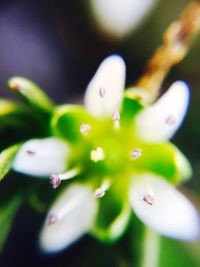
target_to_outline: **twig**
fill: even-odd
[[[173,66],[181,61],[186,55],[189,49],[192,40],[197,34],[200,29],[200,0],[196,0],[189,4],[183,12],[179,19],[178,19],[171,24],[164,33],[162,45],[156,50],[153,56],[147,63],[144,73],[138,81],[136,85],[146,90],[149,94],[150,102],[153,102],[157,97],[161,86],[163,81],[170,70]]]

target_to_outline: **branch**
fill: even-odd
[[[178,19],[171,24],[164,33],[162,45],[156,50],[153,56],[147,63],[145,70],[143,74],[136,84],[137,86],[142,88],[149,93],[150,101],[151,102],[155,101],[158,95],[161,86],[164,80],[171,68],[182,60],[186,55],[189,49],[192,40],[197,34],[200,29],[200,0],[196,0],[189,4],[183,12],[179,19]]]

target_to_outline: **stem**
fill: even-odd
[[[144,245],[143,249],[142,262],[141,267],[155,267],[159,266],[159,261],[160,243],[160,239],[159,235],[152,230],[146,227],[144,235]]]
[[[189,49],[190,44],[193,39],[197,34],[200,29],[200,0],[195,0],[190,4],[186,7],[179,19],[171,23],[164,33],[162,45],[156,50],[152,58],[147,62],[145,70],[143,74],[136,84],[137,86],[142,88],[149,93],[150,102],[154,102],[157,97],[161,86],[164,80],[171,68],[182,60],[186,55]]]

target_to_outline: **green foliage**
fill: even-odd
[[[40,87],[33,82],[25,78],[21,77],[14,77],[9,80],[8,81],[8,85],[10,89],[14,92],[29,106],[39,114],[37,115],[48,115],[52,112],[53,108],[53,103],[48,96],[44,93]]]
[[[161,244],[159,260],[159,266],[162,267],[189,267],[195,267],[199,266],[199,260],[195,259],[190,252],[182,242],[168,239],[163,237],[161,240]],[[190,244],[190,249],[192,249],[193,245],[194,244]]]
[[[12,167],[12,164],[15,156],[17,152],[21,145],[20,144],[16,144],[4,150],[0,153],[0,181],[4,178]]]
[[[0,209],[0,250],[2,249],[5,243],[9,233],[15,216],[18,209],[19,208],[22,201],[22,196],[19,194],[17,194],[12,196],[5,201],[3,201],[3,203],[1,198]]]

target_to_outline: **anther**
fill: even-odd
[[[101,161],[104,160],[105,156],[103,149],[101,147],[97,147],[97,148],[96,150],[92,150],[90,154],[90,159],[95,162]]]
[[[148,194],[143,197],[143,201],[152,206],[153,205],[155,204],[154,199],[151,195]]]
[[[56,215],[52,214],[50,215],[49,215],[48,219],[48,223],[47,221],[48,225],[52,225],[56,223],[57,223],[58,219]]]
[[[26,153],[30,155],[35,155],[35,152],[31,150],[27,150]]]
[[[82,124],[80,127],[80,131],[82,134],[86,134],[91,130],[91,126],[88,124]]]
[[[102,183],[100,187],[95,190],[94,195],[96,198],[100,198],[104,196],[106,192],[110,187],[110,180],[106,179],[102,182]]]
[[[99,90],[99,94],[102,99],[105,95],[106,93],[106,90],[103,88],[100,88]]]
[[[134,160],[135,159],[139,158],[142,154],[142,150],[139,148],[136,149],[132,151],[131,152],[131,156]]]
[[[94,195],[96,198],[100,198],[104,196],[105,194],[105,190],[101,187],[99,188],[97,188],[94,193]]]
[[[51,175],[50,179],[50,183],[55,190],[58,186],[59,186],[61,182],[61,177],[60,179],[59,175],[53,175],[55,174]]]
[[[114,112],[112,116],[113,121],[119,121],[120,119],[120,114],[117,110],[115,111]]]
[[[166,124],[171,125],[175,124],[176,120],[174,117],[175,116],[169,115],[166,119]]]

